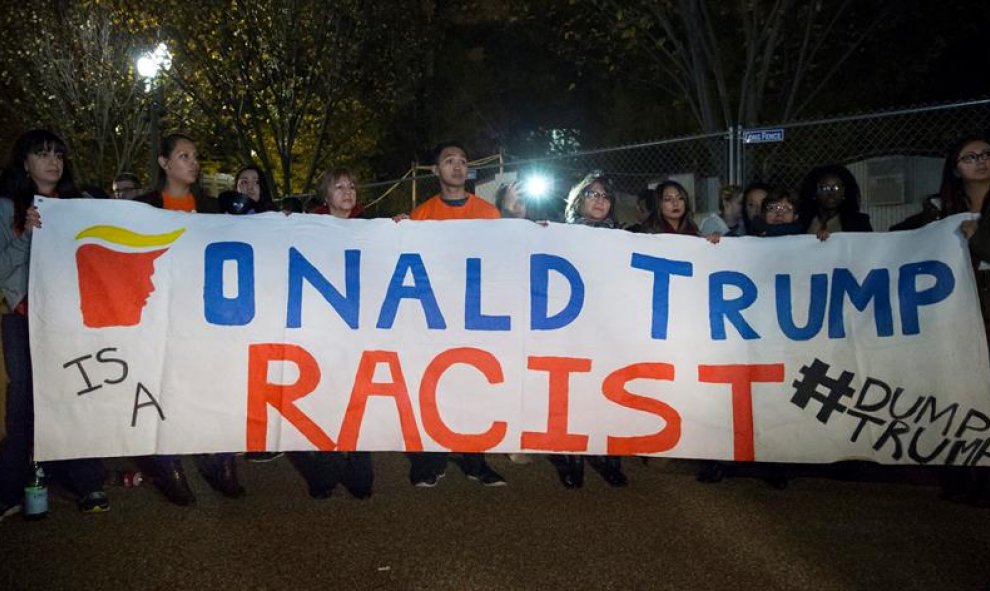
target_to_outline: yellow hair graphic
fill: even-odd
[[[177,239],[186,231],[184,227],[169,233],[153,235],[140,234],[124,228],[106,225],[96,225],[83,230],[74,238],[77,240],[85,238],[97,238],[118,245],[133,247],[153,247],[169,245]]]

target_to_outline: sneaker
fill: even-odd
[[[417,480],[413,482],[413,486],[423,488],[431,488],[437,486],[440,480],[446,476],[445,472],[441,472]]]
[[[477,473],[469,474],[468,478],[472,480],[480,482],[483,486],[492,487],[506,486],[507,484],[503,477],[486,464],[481,467]]]
[[[22,507],[20,504],[6,505],[0,504],[0,521],[2,521],[8,517],[13,516],[18,514],[22,512]]]
[[[265,463],[273,461],[283,456],[284,452],[253,452],[245,454],[247,461],[254,463]]]
[[[81,512],[86,514],[95,513],[102,513],[110,510],[110,502],[105,492],[97,491],[88,494],[79,501],[78,505]]]

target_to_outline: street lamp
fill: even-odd
[[[171,56],[165,43],[159,43],[154,50],[142,54],[136,61],[136,67],[138,74],[145,80],[145,91],[150,95],[149,108],[150,153],[149,168],[149,185],[153,183],[158,168],[157,159],[157,152],[160,132],[159,124],[164,102],[164,88],[158,79],[159,73],[170,70],[171,64]]]

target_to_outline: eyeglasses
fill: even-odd
[[[587,190],[583,192],[583,197],[590,200],[595,199],[608,200],[608,194],[604,192],[600,192]]]
[[[990,150],[986,150],[979,153],[968,153],[958,158],[957,162],[972,165],[978,161],[983,162],[990,160]]]
[[[844,188],[841,184],[821,184],[817,186],[818,193],[831,193],[838,192]]]
[[[767,213],[785,214],[790,213],[794,213],[794,208],[788,205],[784,204],[774,204],[767,207],[766,210]]]

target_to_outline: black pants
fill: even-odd
[[[2,335],[4,359],[8,378],[6,397],[6,436],[0,454],[0,503],[7,505],[19,504],[27,481],[34,434],[33,391],[27,317],[16,313],[9,313],[0,318],[0,331]],[[80,459],[48,463],[45,468],[51,473],[64,477],[66,484],[79,496],[102,490],[105,473],[100,459]]]

